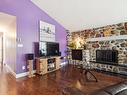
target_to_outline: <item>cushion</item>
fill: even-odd
[[[123,84],[124,83],[121,83],[111,86],[108,87],[103,90],[111,94],[112,95],[114,95],[122,91],[127,89],[127,85]]]
[[[124,90],[116,94],[117,95],[127,95],[127,89],[125,90]]]

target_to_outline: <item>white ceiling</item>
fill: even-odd
[[[11,24],[15,22],[16,21],[16,17],[11,15],[10,15],[0,12],[0,32],[5,32],[10,25]]]
[[[61,24],[67,29],[71,31],[75,31],[85,29],[96,27],[98,27],[106,25],[113,24],[121,22],[123,22],[127,21],[127,0],[32,0],[32,2],[33,2],[48,14]]]

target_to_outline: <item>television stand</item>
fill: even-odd
[[[43,58],[45,57],[40,57],[36,58],[36,73],[40,75],[42,75],[58,70],[60,67],[60,56],[51,56],[53,57],[49,57]]]

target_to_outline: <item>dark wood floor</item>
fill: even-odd
[[[97,90],[107,86],[112,85],[125,80],[126,79],[118,76],[113,76],[101,73],[102,72],[93,72],[96,76],[98,78],[98,82],[86,82],[86,81],[82,74],[80,74],[79,69],[73,68],[71,67],[73,66],[69,66],[69,68],[62,68],[62,69],[52,73],[42,76],[38,76],[31,78],[26,78],[28,77],[21,78],[16,80],[15,78],[5,71],[0,71],[0,95],[61,95],[62,89],[69,86],[69,87],[73,87],[77,88],[82,91],[86,93],[90,93]]]

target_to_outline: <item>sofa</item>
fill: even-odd
[[[127,81],[126,81],[113,85],[107,87],[94,92],[95,93],[88,94],[91,95],[127,95]],[[61,95],[87,95],[85,93],[75,88],[67,87],[68,88],[64,88],[62,93],[64,93]]]
[[[91,94],[92,95],[127,95],[127,81],[125,81],[111,86],[109,86],[103,89],[101,89]]]

